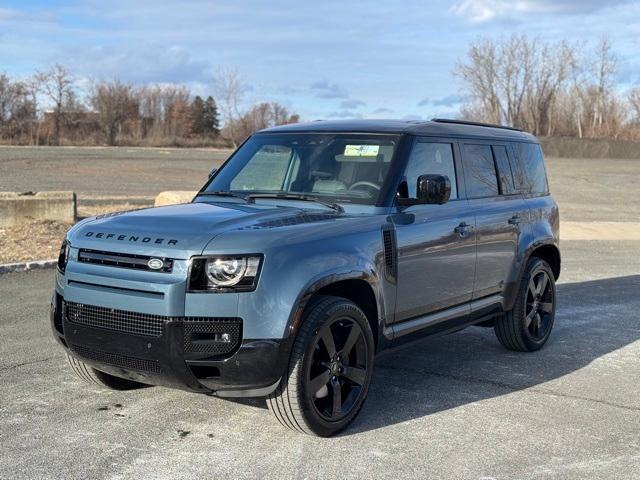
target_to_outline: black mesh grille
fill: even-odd
[[[162,335],[164,326],[172,318],[160,316],[113,309],[69,302],[65,302],[65,315],[67,320],[73,323],[138,335],[154,337],[158,337]]]
[[[213,355],[224,355],[233,352],[240,345],[242,323],[240,319],[218,319],[214,322],[206,318],[189,318],[189,320],[184,322],[184,345],[185,353],[207,353]]]
[[[386,270],[388,275],[395,276],[395,266],[396,262],[395,245],[395,238],[393,233],[394,232],[386,228],[383,232],[384,255]]]
[[[178,322],[184,324],[184,341],[185,353],[207,353],[213,355],[224,355],[234,352],[239,346],[242,336],[242,320],[238,318],[202,317],[170,317],[126,311],[70,302],[64,302],[64,311],[67,321],[77,324],[135,335],[151,337],[162,337],[166,325],[170,322]]]
[[[100,351],[77,345],[72,345],[71,348],[77,355],[86,359],[110,365],[117,366],[122,368],[158,374],[162,374],[162,370],[157,362],[123,355]]]

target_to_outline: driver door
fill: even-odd
[[[418,138],[414,144],[406,168],[404,177],[408,198],[416,198],[417,177],[424,174],[438,174],[447,175],[451,183],[451,198],[446,204],[412,205],[395,216],[396,233],[398,252],[398,278],[395,322],[405,321],[468,302],[472,299],[476,260],[476,240],[475,217],[461,191],[463,184],[457,143],[446,139]]]

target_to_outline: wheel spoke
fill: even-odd
[[[332,332],[330,328],[331,327],[327,327],[322,330],[320,334],[323,342],[330,358],[332,358],[336,353],[336,349],[334,340]]]
[[[350,332],[348,337],[342,350],[343,356],[347,357],[362,333],[360,328],[356,324],[352,324]]]
[[[320,389],[328,383],[331,377],[331,373],[327,370],[314,378],[309,382],[309,391],[314,397]]]
[[[535,319],[535,334],[538,338],[539,337],[541,336],[542,324],[542,320],[540,314],[536,312]]]
[[[542,275],[538,283],[536,293],[541,296],[543,295],[546,289],[548,282],[548,277],[546,273],[542,273]]]
[[[532,310],[526,315],[525,324],[526,322],[526,327],[529,328],[536,314],[536,310],[532,308]]]
[[[537,293],[537,288],[535,283],[535,279],[536,278],[532,277],[531,278],[528,285],[528,290],[535,299],[536,291]]]
[[[366,376],[366,370],[362,368],[352,367],[346,367],[344,373],[343,371],[343,376],[347,378],[357,385],[364,385]]]
[[[340,415],[342,410],[342,399],[341,386],[338,380],[334,378],[331,381],[332,391],[333,395],[332,414],[333,417],[336,417]]]
[[[539,306],[540,310],[541,310],[546,313],[551,313],[553,309],[553,304],[550,302],[546,302],[544,303],[540,303]]]

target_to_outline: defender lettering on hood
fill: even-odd
[[[141,237],[138,235],[117,234],[111,233],[89,231],[85,233],[85,237],[101,238],[108,239],[114,239],[120,241],[138,242],[145,243],[161,244],[172,245],[177,245],[178,240],[161,238]]]

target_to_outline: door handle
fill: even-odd
[[[517,225],[520,223],[521,219],[520,215],[514,214],[508,221],[509,224],[513,225]]]
[[[465,236],[469,233],[472,228],[473,227],[465,222],[461,222],[459,225],[454,228],[454,231],[461,236]]]

